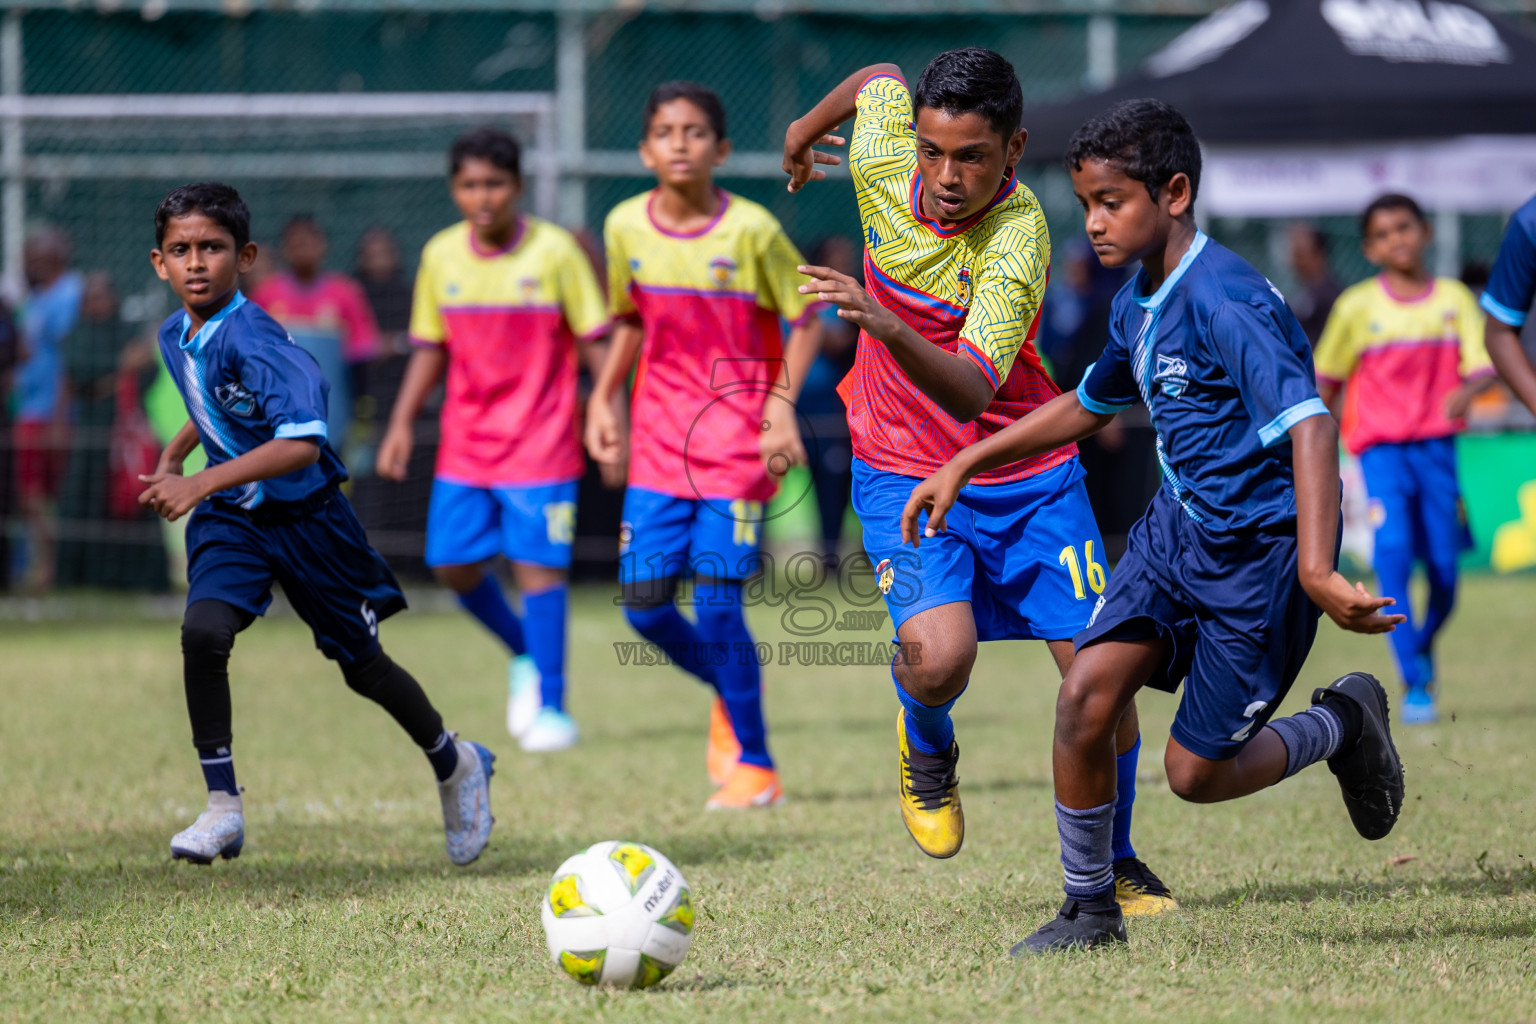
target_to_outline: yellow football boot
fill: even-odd
[[[898,713],[897,729],[900,755],[899,798],[904,824],[918,847],[929,856],[939,859],[951,858],[960,850],[964,836],[964,819],[955,771],[958,760],[958,745],[953,742],[947,752],[934,756],[912,750],[907,739],[904,710]]]
[[[1177,909],[1179,905],[1165,884],[1141,861],[1134,857],[1115,860],[1113,866],[1115,881],[1115,896],[1124,916],[1153,916]]]

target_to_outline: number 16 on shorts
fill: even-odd
[[[1104,567],[1095,560],[1094,540],[1084,542],[1081,557],[1076,546],[1070,545],[1063,547],[1059,555],[1058,562],[1070,573],[1076,600],[1086,600],[1089,591],[1085,589],[1085,576],[1087,585],[1095,596],[1103,593],[1107,580]]]

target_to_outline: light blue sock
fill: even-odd
[[[918,701],[905,690],[896,675],[893,660],[891,672],[898,699],[905,710],[906,729],[908,741],[913,749],[924,754],[938,754],[947,752],[954,741],[954,731],[950,711],[959,698],[959,694],[939,706],[928,706]]]
[[[541,702],[544,707],[564,712],[567,602],[567,585],[559,584],[536,593],[525,593],[523,598],[528,649],[540,674]]]
[[[499,582],[493,574],[486,573],[479,584],[467,593],[457,595],[459,603],[489,630],[500,638],[515,657],[527,652],[522,624],[509,605]]]
[[[1092,809],[1078,810],[1067,808],[1057,801],[1055,805],[1061,848],[1061,859],[1064,871],[1064,888],[1067,895],[1082,900],[1092,900],[1109,894],[1114,888],[1112,841],[1114,803],[1109,803]]]
[[[1141,741],[1139,734],[1132,747],[1124,753],[1117,756],[1116,764],[1117,787],[1113,823],[1113,856],[1115,860],[1137,857],[1130,838],[1133,807],[1136,795],[1136,779]]]

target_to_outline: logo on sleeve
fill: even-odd
[[[959,270],[957,290],[960,304],[968,306],[971,296],[971,277],[969,267],[965,266]]]
[[[214,391],[215,397],[222,407],[232,414],[239,417],[249,417],[256,412],[256,401],[254,395],[238,382],[233,382],[217,386]]]
[[[1183,358],[1157,355],[1157,369],[1153,378],[1154,382],[1165,396],[1176,399],[1180,397],[1188,387],[1187,364]]]

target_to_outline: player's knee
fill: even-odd
[[[1072,746],[1101,739],[1114,733],[1118,728],[1124,712],[1103,680],[1086,671],[1076,671],[1074,667],[1064,680],[1058,692],[1055,733],[1057,741]]]
[[[389,675],[394,667],[392,660],[381,648],[377,648],[363,657],[345,660],[337,659],[347,685],[355,692],[366,697],[372,698],[379,682]]]
[[[479,565],[449,565],[433,567],[433,574],[440,584],[460,594],[466,594],[475,589],[484,577],[484,571]]]
[[[186,656],[226,658],[230,655],[236,634],[244,627],[246,617],[231,605],[218,600],[201,600],[188,605],[181,631],[182,650]]]
[[[976,655],[973,647],[969,652],[959,647],[933,650],[925,646],[918,657],[909,657],[897,666],[896,673],[904,689],[919,702],[932,706],[937,706],[957,696],[964,688],[969,679]]]
[[[1165,756],[1165,773],[1170,789],[1183,800],[1196,803],[1208,803],[1218,799],[1215,793],[1216,771],[1220,762],[1213,762],[1203,759],[1176,755],[1170,750]]]

